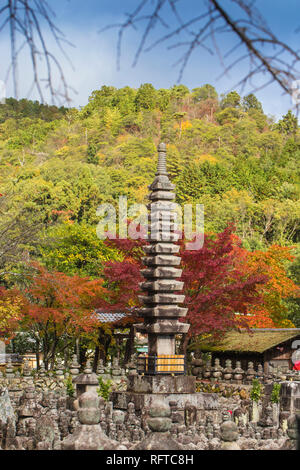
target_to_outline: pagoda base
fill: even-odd
[[[142,393],[168,394],[175,393],[194,393],[196,384],[196,377],[192,376],[188,376],[180,375],[176,376],[168,375],[133,375],[128,377],[127,392]]]
[[[149,408],[157,399],[165,401],[168,405],[171,401],[176,402],[177,410],[183,413],[187,405],[195,406],[200,415],[202,410],[217,410],[219,406],[218,398],[217,394],[209,393],[195,393],[195,377],[191,376],[130,376],[127,391],[123,392],[119,391],[112,392],[110,396],[114,409],[128,410],[127,407],[130,402],[134,403],[137,414],[141,414],[144,408]]]

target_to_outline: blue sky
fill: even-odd
[[[167,50],[167,45],[160,45],[149,52],[142,54],[136,66],[131,67],[142,28],[142,24],[139,31],[128,30],[124,37],[120,71],[116,66],[116,58],[117,30],[109,30],[99,35],[99,30],[109,24],[118,23],[124,19],[124,13],[133,11],[139,0],[52,0],[48,2],[56,13],[55,23],[64,32],[66,37],[75,47],[65,46],[66,51],[73,64],[73,69],[67,60],[53,47],[64,68],[65,75],[69,84],[78,91],[72,95],[74,106],[85,106],[91,92],[105,84],[120,87],[128,85],[136,88],[147,81],[159,88],[169,88],[177,82],[179,71],[173,64],[179,59],[180,49]],[[242,63],[227,75],[217,79],[222,74],[223,68],[216,54],[212,56],[203,49],[198,49],[192,57],[184,72],[181,82],[191,89],[206,83],[214,84],[219,94],[232,90],[241,77],[247,66]],[[256,3],[268,24],[282,40],[288,42],[293,48],[298,48],[300,32],[295,33],[296,28],[300,26],[300,9],[299,0],[261,0]],[[293,106],[290,97],[282,95],[282,90],[274,84],[256,94],[262,103],[266,113],[279,117]],[[25,53],[20,60],[19,73],[19,97],[27,97],[31,81],[31,73],[28,58]],[[4,76],[9,63],[9,36],[7,31],[0,34],[1,72]],[[177,4],[184,18],[190,18],[201,4],[201,0],[182,0]],[[223,36],[220,46],[226,50],[235,44],[233,36]],[[175,19],[167,12],[170,28],[175,24]],[[9,80],[7,86],[7,96],[12,95],[12,87]],[[230,0],[221,0],[224,6]],[[230,11],[234,16],[235,8],[231,7]],[[246,88],[243,94],[249,92],[251,88]],[[29,96],[33,99],[37,97],[34,93]],[[160,32],[164,32],[164,28],[159,28]],[[53,39],[49,38],[51,45]]]

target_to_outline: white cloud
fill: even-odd
[[[58,49],[52,37],[47,36],[49,46],[61,61],[68,84],[77,90],[78,94],[73,96],[73,106],[86,105],[89,96],[93,90],[98,89],[103,85],[139,87],[141,83],[150,82],[156,87],[168,88],[177,82],[179,69],[171,66],[177,60],[182,51],[175,49],[171,51],[167,51],[164,46],[159,46],[148,53],[142,54],[138,63],[135,68],[131,66],[137,46],[138,36],[134,31],[127,34],[124,39],[121,57],[121,68],[118,72],[116,65],[116,49],[117,31],[113,30],[101,34],[97,34],[96,20],[88,28],[76,28],[67,24],[63,29],[67,39],[77,47],[73,48],[66,45],[65,48],[74,66],[74,71],[70,65]],[[217,57],[211,57],[205,52],[197,50],[185,70],[182,81],[186,85],[191,89],[206,83],[214,85],[219,93],[226,92],[232,89],[233,84],[238,82],[245,68],[237,69],[231,72],[230,77],[224,77],[217,81],[216,77],[223,71]],[[293,106],[289,96],[282,96],[281,90],[274,84],[257,93],[257,97],[262,101],[265,112],[279,117]],[[19,68],[19,97],[27,97],[32,81],[32,71],[29,56],[24,54],[20,57]],[[9,65],[10,57],[9,39],[5,38],[0,45],[1,67],[0,80],[4,80],[6,71]],[[12,79],[10,78],[7,84],[7,95],[12,97],[13,93]],[[39,99],[38,94],[34,91],[29,98],[33,99]],[[247,89],[244,94],[251,90]]]

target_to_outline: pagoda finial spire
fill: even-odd
[[[164,143],[160,143],[158,146],[158,164],[157,169],[156,176],[163,175],[168,175],[166,165],[166,144]]]

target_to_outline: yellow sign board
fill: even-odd
[[[156,361],[156,365],[155,370],[157,373],[162,372],[169,372],[178,373],[180,372],[184,373],[184,366],[185,364],[184,359],[185,355],[159,355],[155,357]],[[147,354],[145,357],[145,371],[148,372],[148,360],[149,356]],[[150,357],[150,364],[153,364],[153,359],[154,358]]]

